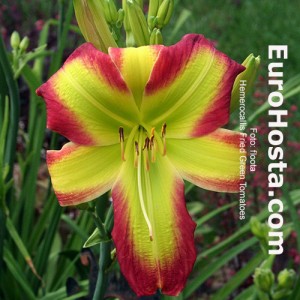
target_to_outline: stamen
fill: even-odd
[[[152,128],[151,133],[150,141],[151,157],[151,161],[153,164],[156,160],[156,149],[155,138],[154,134],[155,132],[155,128]]]
[[[146,149],[149,150],[150,140],[148,137],[146,137],[145,142],[143,148],[144,151]]]
[[[166,128],[167,126],[165,122],[162,127],[161,134],[163,141],[164,148],[163,151],[163,156],[166,155]]]
[[[135,148],[134,161],[134,165],[136,169],[138,166],[138,160],[139,154],[138,143],[139,142],[135,141]]]
[[[121,149],[121,158],[124,162],[125,160],[125,156],[124,141],[124,131],[122,127],[119,127],[119,134]]]
[[[144,166],[147,171],[149,171],[150,168],[149,163],[149,156],[148,152],[150,144],[150,141],[148,137],[146,137],[145,142],[143,147],[144,155],[143,153],[144,159]]]
[[[141,170],[142,166],[141,155],[138,154],[138,144],[139,143],[135,142],[136,151],[138,159],[138,190],[140,203],[143,215],[147,224],[149,232],[150,241],[153,241],[153,233],[152,226],[146,211],[144,198],[142,186],[141,177]]]

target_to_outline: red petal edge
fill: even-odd
[[[177,213],[173,228],[178,228],[176,237],[178,242],[177,247],[180,251],[174,253],[172,264],[163,265],[163,262],[158,261],[156,265],[160,267],[160,272],[146,265],[142,259],[139,259],[138,255],[134,252],[133,243],[130,239],[130,208],[127,204],[127,199],[123,197],[123,192],[118,184],[113,187],[112,193],[114,209],[114,217],[115,223],[112,235],[117,251],[117,256],[121,270],[131,287],[138,296],[154,295],[159,288],[163,294],[176,296],[182,291],[186,283],[188,276],[192,270],[196,257],[196,251],[194,243],[194,233],[196,225],[190,217],[186,208],[184,196],[184,185],[182,180],[177,179],[175,184],[176,188],[173,195],[174,206],[176,206]]]

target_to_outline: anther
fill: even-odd
[[[137,156],[139,156],[139,150],[138,143],[139,142],[135,141],[135,151]]]
[[[121,158],[124,162],[125,161],[125,157],[124,142],[124,131],[122,127],[119,127],[119,136],[121,148]]]
[[[139,154],[138,143],[139,142],[135,141],[135,148],[134,161],[134,165],[137,169],[138,165],[138,160]]]
[[[143,153],[144,159],[144,166],[147,171],[149,171],[150,168],[149,163],[149,157],[148,152],[150,145],[150,139],[147,137],[146,136],[145,142],[143,147],[143,151],[146,150],[144,154]]]
[[[143,148],[144,151],[146,149],[149,150],[150,144],[150,140],[147,136],[146,138],[145,141]]]
[[[164,148],[163,151],[163,156],[166,155],[166,128],[167,126],[165,122],[162,127],[161,134],[163,141]]]

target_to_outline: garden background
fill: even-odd
[[[178,42],[185,33],[201,33],[214,42],[217,48],[240,63],[251,53],[261,56],[259,74],[252,93],[247,96],[248,128],[257,127],[258,169],[254,174],[248,175],[247,204],[246,221],[238,220],[238,194],[223,194],[205,191],[187,184],[186,195],[189,212],[197,223],[195,238],[198,255],[194,269],[182,294],[178,297],[169,297],[158,294],[144,299],[210,299],[214,300],[237,299],[300,299],[300,224],[299,218],[300,188],[299,184],[300,116],[299,97],[300,87],[300,61],[299,48],[300,32],[300,1],[244,0],[208,1],[177,0],[170,24],[162,31],[167,45]],[[0,27],[3,43],[0,49],[1,64],[0,73],[0,195],[1,199],[0,230],[0,299],[34,299],[51,300],[92,299],[98,271],[99,244],[83,249],[84,244],[95,229],[93,217],[89,211],[72,207],[60,208],[51,187],[45,161],[46,149],[59,149],[67,140],[45,129],[46,115],[44,101],[35,95],[35,90],[52,74],[59,69],[63,62],[74,49],[84,42],[76,21],[71,1],[0,0]],[[268,215],[267,178],[268,120],[266,103],[268,95],[272,90],[267,81],[268,45],[288,45],[289,55],[284,63],[285,101],[284,108],[290,112],[287,118],[289,125],[284,131],[285,161],[288,165],[285,175],[285,185],[280,196],[284,202],[285,237],[284,254],[274,258],[265,254],[266,239],[255,231],[255,225],[263,232]],[[137,299],[120,273],[117,261],[110,266],[106,295],[106,299]],[[10,38],[14,31],[29,38],[29,45],[17,59],[10,44]],[[254,284],[253,276],[257,267],[266,270],[263,280],[270,281],[270,293],[265,296],[259,283]],[[278,275],[283,269],[293,269],[297,275],[291,276],[282,296],[274,295],[282,288]],[[109,195],[95,205],[103,221],[110,206]],[[233,129],[239,124],[237,112],[232,114],[228,128]],[[270,280],[272,271],[276,279]],[[251,215],[256,217],[250,224]]]

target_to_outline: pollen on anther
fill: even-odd
[[[162,127],[161,133],[163,141],[164,148],[163,151],[163,156],[166,155],[166,128],[167,126],[165,122]]]
[[[124,131],[122,127],[119,127],[119,136],[121,148],[121,158],[124,162],[125,160],[125,156],[124,141]]]

